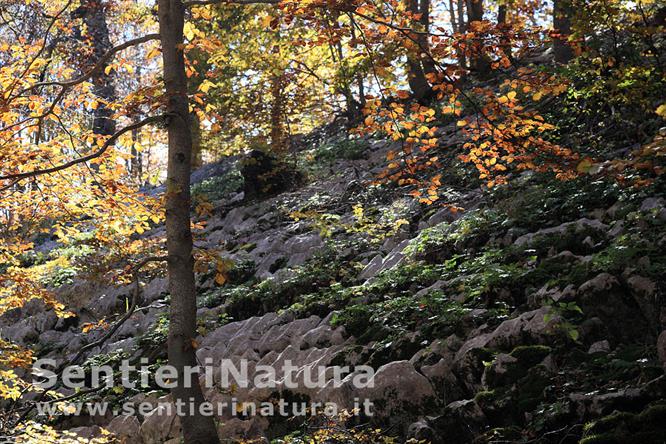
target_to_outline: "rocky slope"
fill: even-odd
[[[303,139],[293,161],[308,178],[303,185],[273,195],[244,199],[238,173],[231,160],[197,174],[193,193],[208,195],[214,209],[196,243],[199,248],[221,248],[234,263],[227,285],[217,286],[211,273],[198,275],[200,335],[197,340],[199,360],[228,358],[279,367],[288,358],[300,367],[367,364],[376,369],[374,388],[357,389],[346,378],[341,387],[277,389],[283,397],[336,402],[351,409],[355,397],[374,400],[376,416],[353,418],[339,427],[368,425],[402,441],[444,443],[487,442],[599,443],[666,442],[666,380],[663,366],[666,361],[666,315],[663,277],[666,270],[666,207],[662,182],[640,189],[625,189],[610,181],[587,178],[563,183],[542,175],[525,173],[503,188],[485,192],[452,161],[444,200],[465,210],[417,204],[394,184],[368,185],[394,146],[382,140],[349,141],[342,132],[328,131]],[[80,324],[124,312],[131,287],[110,287],[74,278],[55,283],[60,297],[78,316],[60,320],[34,302],[0,318],[3,337],[25,344],[36,344],[40,355],[63,360],[103,333],[81,333]],[[104,346],[93,351],[87,363],[117,363],[122,357],[147,357],[154,366],[164,361],[168,298],[165,277],[158,276],[144,284],[142,306]],[[156,409],[144,415],[57,418],[57,425],[91,437],[104,426],[125,443],[179,443],[178,419],[158,412],[160,402],[169,402],[167,393],[149,389],[91,392],[87,400],[152,401]],[[258,438],[296,440],[299,435],[313,433],[302,422],[230,415],[219,417],[220,435],[230,440]],[[276,390],[251,388],[229,391],[217,386],[206,390],[208,400],[267,401]],[[161,226],[146,236],[162,236]]]

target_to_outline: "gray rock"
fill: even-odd
[[[547,322],[545,316],[550,313],[550,308],[546,307],[542,308],[521,314],[521,315],[503,322],[491,333],[479,334],[471,333],[469,338],[458,351],[455,356],[455,362],[461,363],[466,355],[473,349],[484,348],[494,348],[509,349],[521,344],[544,344],[552,341],[552,335],[560,333],[556,327],[560,320],[559,316],[552,314],[551,318]]]
[[[414,294],[414,297],[417,298],[424,296],[431,292],[436,290],[440,290],[442,288],[446,285],[446,281],[437,280],[435,283],[428,287],[422,289],[418,291]]]
[[[501,384],[507,379],[507,375],[511,369],[518,361],[518,359],[508,354],[500,353],[495,358],[491,364],[485,368],[482,379],[482,385],[485,387],[494,387]]]
[[[407,426],[405,419],[426,411],[428,406],[434,402],[436,398],[435,392],[433,387],[426,377],[416,371],[412,364],[407,361],[395,361],[384,365],[377,370],[373,378],[374,386],[358,390],[357,396],[373,400],[375,404],[375,413],[383,418],[389,418],[392,423]]]
[[[428,228],[434,226],[444,222],[450,223],[455,221],[461,217],[461,213],[452,211],[447,207],[439,210],[427,219],[427,224]]]
[[[610,344],[608,340],[601,340],[603,341],[598,341],[592,344],[588,350],[588,354],[601,353],[606,353],[610,352]]]
[[[640,211],[646,211],[659,210],[665,206],[665,199],[661,197],[655,198],[657,197],[649,197],[644,200],[641,204]]]
[[[136,416],[125,416],[121,415],[114,418],[105,428],[109,431],[114,434],[116,438],[121,442],[130,443],[142,443],[140,435],[140,423]]]
[[[646,319],[650,322],[651,326],[656,327],[659,322],[660,310],[660,306],[656,291],[657,285],[651,278],[635,275],[626,280],[632,295]]]
[[[608,232],[608,227],[599,220],[583,218],[576,221],[564,223],[556,227],[546,228],[533,233],[529,233],[519,237],[514,243],[514,245],[523,247],[532,245],[536,239],[545,236],[560,236],[572,231],[577,233],[582,232],[585,230],[592,230],[603,233]]]
[[[169,440],[175,438],[180,438],[181,431],[181,427],[179,418],[176,414],[175,406],[172,403],[170,409],[167,404],[171,403],[171,397],[168,395],[159,399],[158,405],[154,410],[147,414],[140,428],[140,433],[143,444],[164,444]]]
[[[363,270],[359,276],[363,279],[369,279],[374,277],[383,271],[391,269],[403,262],[405,255],[403,252],[405,248],[409,245],[410,241],[409,239],[405,239],[399,244],[384,258],[379,255],[375,256],[369,264]]]
[[[423,420],[419,420],[419,421],[412,423],[408,428],[407,438],[414,440],[417,442],[432,442],[435,438],[435,431],[428,425],[427,421]]]
[[[383,263],[383,259],[381,255],[377,254],[366,266],[362,271],[359,276],[362,279],[368,279],[375,276],[379,271]]]
[[[618,341],[639,337],[645,334],[648,329],[653,328],[655,320],[648,320],[644,313],[648,313],[653,309],[656,318],[656,309],[651,308],[650,304],[646,304],[642,309],[637,309],[637,303],[628,298],[625,290],[620,284],[617,278],[607,273],[601,273],[580,286],[577,292],[577,300],[582,310],[587,317],[597,317],[607,326],[622,325],[623,329],[609,328],[610,339]]]

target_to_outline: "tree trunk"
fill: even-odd
[[[421,59],[423,67],[426,74],[435,74],[437,70],[435,63],[429,55],[431,54],[429,36],[422,34],[419,38],[420,45],[423,53],[427,55]],[[429,32],[430,26],[430,0],[420,0],[419,11],[421,15],[420,21],[423,32]]]
[[[457,0],[458,20],[458,32],[463,33],[467,31],[467,26],[465,20],[465,0]],[[459,65],[463,68],[467,68],[467,59],[464,51],[459,51]]]
[[[511,28],[508,22],[508,6],[505,4],[500,4],[498,8],[497,22],[498,26],[503,33],[508,32]],[[500,50],[505,54],[509,61],[513,62],[512,49],[510,40],[506,37],[506,33],[500,39]]]
[[[567,42],[568,36],[571,34],[570,7],[568,0],[554,0],[553,11],[553,26],[556,36],[553,40],[553,49],[555,60],[556,62],[566,64],[573,58],[573,51]]]
[[[271,143],[271,150],[275,153],[284,153],[286,150],[286,137],[284,125],[284,119],[285,115],[283,90],[284,86],[284,73],[274,76],[271,81],[271,99],[272,97],[270,113],[271,127],[270,133]]]
[[[451,24],[453,34],[458,32],[458,24],[456,18],[456,14],[454,8],[454,0],[449,0],[449,13]]]
[[[201,123],[199,118],[196,113],[191,113],[190,117],[191,119],[192,148],[192,168],[195,169],[200,167],[203,163],[202,152],[201,137]]]
[[[133,180],[136,185],[140,187],[143,185],[143,162],[142,153],[136,149],[135,144],[139,142],[139,136],[140,132],[139,129],[133,129],[131,133],[132,142],[131,153],[131,158],[129,162],[129,168],[130,176]]]
[[[503,4],[498,6],[498,14],[497,21],[498,25],[502,25],[506,24],[507,20],[507,6]]]
[[[140,143],[140,138],[141,132],[138,127],[131,132],[132,141],[131,154],[131,159],[129,163],[129,168],[130,176],[136,185],[140,187],[144,185],[143,178],[143,155],[141,151],[137,150],[135,144]],[[137,85],[141,85],[142,79],[141,75],[142,71],[141,66],[138,65],[135,72],[136,81]],[[142,118],[141,112],[139,111],[132,117],[135,123],[139,122]]]
[[[416,40],[409,43],[417,47],[408,50],[407,57],[407,71],[408,83],[412,92],[414,97],[418,100],[424,100],[432,95],[432,90],[426,78],[421,59],[421,53],[428,50],[423,47],[423,36],[412,34],[417,36],[413,40]],[[406,0],[407,4],[407,9],[413,14],[419,14],[419,0]],[[419,27],[414,25],[420,25],[421,21],[413,22],[412,27],[418,29]]]
[[[483,51],[483,42],[479,41],[471,45],[470,64],[470,68],[482,77],[487,76],[490,70],[490,63],[487,57]],[[468,24],[476,22],[482,21],[484,13],[483,0],[467,0],[467,6]],[[481,35],[478,33],[477,37]]]
[[[459,22],[458,23],[458,32],[462,32],[466,31],[465,13],[464,12],[465,4],[465,0],[457,0],[458,18]]]
[[[93,52],[89,61],[88,65],[93,66],[112,48],[106,18],[105,4],[99,0],[84,0],[74,14],[82,18],[90,38]],[[115,133],[116,123],[113,117],[113,112],[107,104],[116,100],[116,93],[114,85],[115,71],[106,72],[106,64],[92,76],[93,92],[99,100],[97,108],[93,111],[93,133],[100,135],[111,135]]]
[[[219,442],[213,417],[201,415],[199,410],[204,398],[197,378],[188,387],[183,368],[196,365],[195,346],[194,341],[196,326],[196,292],[193,269],[192,236],[190,225],[190,183],[192,144],[183,45],[184,7],[181,0],[158,0],[159,26],[162,44],[165,90],[168,101],[168,161],[166,203],[166,228],[168,259],[169,292],[171,296],[168,347],[169,364],[178,370],[178,382],[171,392],[175,401],[184,402],[188,407],[193,406],[194,414],[180,417],[185,444],[210,444]]]

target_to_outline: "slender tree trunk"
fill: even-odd
[[[132,145],[131,150],[131,159],[129,163],[129,168],[130,175],[136,185],[141,186],[143,185],[143,162],[142,153],[136,149],[135,144],[139,142],[139,135],[140,133],[139,129],[136,129],[131,132]]]
[[[135,145],[140,142],[141,131],[138,127],[131,132],[132,141],[131,154],[131,159],[129,163],[129,168],[130,176],[136,185],[141,186],[144,184],[143,179],[143,155],[141,151],[137,150]],[[140,64],[135,70],[135,74],[137,85],[141,85],[141,76],[142,70]],[[138,110],[133,117],[134,122],[139,122],[142,118],[142,113]]]
[[[190,225],[190,183],[192,144],[183,48],[184,7],[181,0],[158,0],[159,25],[162,45],[165,90],[168,101],[168,160],[166,206],[166,234],[167,238],[169,287],[171,298],[168,343],[169,364],[178,370],[178,381],[172,392],[174,399],[194,408],[194,414],[180,417],[185,444],[211,444],[219,442],[213,417],[201,415],[199,409],[204,399],[198,379],[195,379],[189,387],[183,371],[186,366],[197,366],[194,341],[196,326],[196,292],[193,269],[192,236]]]
[[[407,71],[408,83],[412,92],[414,97],[418,100],[424,100],[432,94],[432,90],[426,78],[420,55],[426,49],[422,47],[422,37],[417,35],[414,42],[410,42],[416,47],[407,51]],[[407,9],[413,14],[419,14],[419,0],[406,0],[407,4]],[[420,21],[412,23],[412,26],[421,25]]]
[[[506,24],[507,20],[507,6],[503,4],[502,4],[498,6],[498,14],[497,21],[498,25],[501,25]]]
[[[106,19],[105,2],[98,0],[84,0],[74,14],[81,17],[86,27],[87,33],[93,52],[89,61],[88,65],[93,66],[112,48]],[[100,135],[112,135],[116,129],[116,123],[113,117],[113,112],[107,104],[116,100],[116,93],[114,85],[115,71],[106,72],[106,65],[92,76],[93,92],[99,100],[97,108],[93,111],[93,133]]]
[[[359,108],[362,109],[365,107],[366,103],[364,84],[364,78],[363,74],[359,73],[358,72],[357,77],[358,96],[359,98]]]
[[[508,6],[505,4],[500,4],[498,8],[497,24],[503,32],[507,32],[510,28],[508,24]],[[500,37],[500,47],[501,51],[505,54],[508,59],[513,62],[511,43],[509,39],[504,36]]]
[[[490,63],[482,48],[484,43],[479,41],[472,44],[470,58],[470,68],[482,77],[487,76],[490,70]],[[478,22],[483,20],[484,11],[483,0],[467,0],[467,7],[468,23]],[[479,33],[477,37],[481,36]]]
[[[571,34],[570,5],[568,0],[554,0],[553,9],[553,25],[554,31],[557,35],[553,41],[553,49],[555,60],[556,62],[566,64],[573,58],[573,51],[567,41],[568,36]]]
[[[458,31],[458,24],[456,18],[456,14],[454,8],[454,0],[449,0],[449,14],[453,33],[457,33]]]
[[[465,19],[465,0],[457,0],[458,18],[458,28],[459,32],[463,32],[467,30]]]
[[[203,163],[202,153],[201,136],[201,123],[199,118],[196,113],[191,113],[191,124],[192,146],[192,168],[195,169],[200,167]]]
[[[276,153],[284,153],[285,149],[286,137],[284,125],[284,116],[285,116],[283,91],[284,83],[284,73],[272,77],[271,92],[272,99],[270,112],[271,126],[270,134],[272,151]]]
[[[463,33],[467,31],[467,26],[465,20],[465,0],[457,0],[458,20],[458,32]],[[460,51],[459,58],[459,65],[463,68],[467,68],[467,59],[464,51]]]
[[[429,32],[430,28],[430,0],[419,0],[419,11],[421,15],[420,21],[423,32]],[[427,56],[422,58],[422,62],[423,68],[426,74],[433,74],[437,72],[437,69],[435,63],[432,58]],[[421,35],[419,41],[423,52],[430,54],[430,43],[428,35]]]

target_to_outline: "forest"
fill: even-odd
[[[463,444],[467,443],[666,444],[666,4],[651,0],[0,0],[0,443],[129,444]]]

